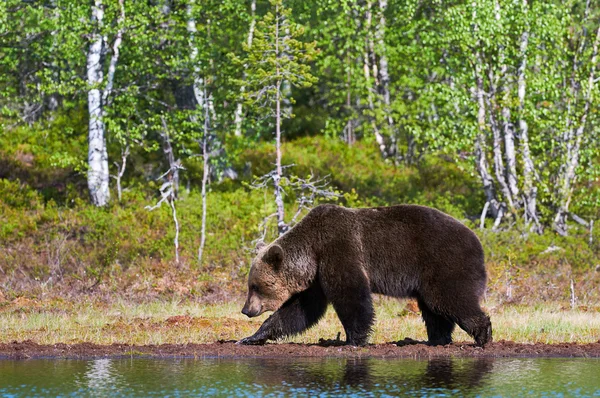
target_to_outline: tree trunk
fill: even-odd
[[[195,4],[195,0],[190,0],[187,9],[188,20],[186,28],[189,33],[190,51],[190,60],[192,61],[194,73],[192,86],[196,102],[195,109],[201,108],[204,116],[203,129],[203,135],[201,143],[203,162],[203,173],[201,190],[202,204],[202,215],[200,243],[198,249],[198,263],[202,265],[202,261],[206,239],[207,190],[209,181],[210,165],[210,155],[209,151],[211,107],[205,79],[202,78],[200,68],[197,63],[198,61],[198,49],[194,41],[197,30],[193,8]],[[192,116],[192,122],[197,122],[196,116]]]
[[[186,28],[189,34],[190,50],[190,58],[194,72],[194,76],[192,88],[193,88],[194,96],[198,106],[202,109],[204,108],[204,104],[207,100],[204,95],[203,87],[205,82],[201,74],[200,68],[197,63],[198,61],[198,50],[194,42],[197,29],[195,19],[193,15],[193,8],[195,4],[195,0],[190,0],[186,9],[188,17]]]
[[[493,148],[492,148],[494,164],[494,171],[502,193],[511,210],[514,208],[514,204],[510,190],[504,174],[504,166],[502,154],[501,133],[497,121],[491,108],[493,108],[488,100],[488,114],[493,140]]]
[[[500,66],[499,80],[503,81],[501,84],[502,104],[501,113],[502,133],[504,145],[504,158],[506,162],[506,167],[498,171],[502,175],[501,186],[506,185],[506,190],[507,200],[512,212],[518,204],[517,200],[519,192],[517,184],[516,159],[515,146],[514,127],[511,120],[511,111],[508,105],[510,100],[510,88],[509,79],[507,75],[508,67],[506,63],[504,45],[498,45],[498,62]],[[500,3],[496,0],[495,5],[495,17],[499,25],[502,23]],[[501,152],[502,148],[499,140],[495,137],[494,149]],[[490,107],[490,116],[492,113],[492,108]]]
[[[89,125],[88,132],[88,186],[93,204],[97,206],[104,206],[108,204],[110,198],[109,183],[109,173],[105,126],[103,119],[103,96],[100,87],[103,81],[103,63],[102,56],[104,41],[100,31],[103,21],[104,14],[102,0],[95,0],[92,9],[91,23],[96,25],[91,37],[91,43],[88,50],[87,59],[87,82],[89,87],[88,96]]]
[[[234,120],[235,126],[235,136],[242,136],[243,109],[243,104],[241,99],[237,104]],[[247,45],[249,49],[252,45],[253,40],[256,21],[255,17],[256,7],[256,0],[251,0],[251,20],[247,40]],[[242,98],[245,91],[245,87],[243,84],[240,88],[240,95]],[[244,81],[245,79],[245,71],[244,73]]]
[[[579,164],[580,150],[583,138],[588,114],[590,109],[593,89],[595,82],[595,77],[598,49],[600,41],[600,26],[596,32],[596,36],[594,41],[591,61],[590,71],[583,112],[579,122],[579,126],[574,130],[574,142],[569,147],[573,149],[567,151],[567,156],[565,160],[566,166],[559,182],[558,200],[559,198],[558,208],[554,220],[554,227],[557,232],[564,235],[567,235],[566,223],[570,202],[572,198],[573,186],[576,176],[576,170]]]
[[[107,74],[107,82],[106,87],[103,94],[103,103],[105,107],[109,104],[111,94],[114,83],[114,78],[119,57],[120,53],[120,47],[122,42],[125,19],[124,0],[118,0],[120,12],[117,22],[118,28],[112,49],[113,53],[111,57]]]
[[[500,204],[497,199],[492,176],[489,174],[489,168],[486,156],[485,117],[486,114],[482,76],[476,70],[475,77],[476,83],[475,92],[478,109],[477,120],[479,131],[477,135],[475,145],[476,162],[476,167],[481,179],[486,200],[489,205],[489,211],[493,218],[497,218],[500,210]]]
[[[126,144],[125,148],[121,150],[121,165],[114,161],[114,164],[117,168],[117,173],[114,177],[116,181],[118,198],[118,201],[121,202],[122,198],[122,186],[121,184],[122,178],[126,170],[127,160],[130,153],[130,145]]]
[[[349,145],[353,145],[355,141],[354,124],[353,112],[352,103],[352,94],[351,90],[352,78],[352,71],[351,64],[349,60],[349,56],[347,54],[346,59],[347,70],[346,73],[346,111],[348,116],[348,120],[345,127],[344,126],[343,137],[344,141]]]
[[[175,158],[175,156],[170,140],[168,130],[168,126],[163,116],[161,118],[163,129],[160,134],[163,141],[163,153],[164,153],[169,165],[169,171],[167,175],[167,178],[170,182],[172,186],[172,200],[176,200],[178,198],[179,184],[179,171],[181,167],[181,161]]]
[[[389,156],[396,156],[396,141],[397,139],[394,127],[394,122],[391,110],[390,85],[390,78],[388,70],[387,48],[385,42],[385,36],[386,20],[385,13],[388,5],[387,0],[379,0],[380,16],[377,28],[377,34],[379,50],[379,69],[381,94],[383,98],[384,103],[386,119],[390,136],[390,141]]]
[[[514,127],[511,121],[511,113],[510,109],[506,104],[510,99],[510,89],[506,85],[503,89],[503,101],[505,105],[503,105],[501,113],[502,118],[504,141],[504,152],[506,164],[506,177],[508,186],[511,196],[511,200],[514,206],[518,205],[517,199],[519,194],[519,190],[517,184],[516,157],[515,146]]]
[[[521,36],[520,45],[520,62],[517,72],[517,90],[519,102],[519,142],[523,164],[523,204],[526,222],[534,221],[538,233],[542,232],[537,213],[536,203],[537,189],[533,182],[535,167],[532,158],[529,144],[528,129],[528,125],[525,119],[526,72],[528,56],[527,58],[530,31],[529,31],[528,0],[523,0],[523,9],[526,21],[526,26],[524,31]]]
[[[489,206],[490,215],[497,220],[501,217],[503,212],[500,204],[497,199],[493,179],[489,172],[489,168],[486,156],[486,125],[485,118],[486,114],[484,85],[481,67],[482,67],[482,59],[478,49],[475,53],[474,74],[475,84],[474,91],[478,109],[477,116],[478,133],[475,142],[476,168],[482,182],[483,189],[486,199],[486,206]],[[477,3],[473,1],[472,6],[473,33],[477,36],[479,28],[477,24],[477,17],[476,13],[477,7]],[[477,48],[481,47],[478,39],[477,44]]]
[[[198,251],[198,261],[201,266],[202,261],[206,238],[206,225],[207,203],[207,188],[209,180],[210,166],[209,136],[210,130],[210,113],[207,105],[205,102],[204,111],[204,117],[202,145],[203,161],[203,174],[201,191],[202,201],[202,212],[201,235],[200,243]],[[206,87],[204,87],[204,95],[206,98]]]
[[[283,191],[281,185],[282,174],[281,147],[281,88],[283,79],[280,72],[279,67],[277,67],[276,74],[277,74],[276,93],[276,170],[273,178],[275,190],[275,199],[277,210],[277,222],[279,235],[281,235],[287,231],[287,226],[285,222],[285,216],[283,198]],[[275,53],[277,58],[281,58],[283,55],[279,47],[280,33],[280,27],[279,8],[277,5],[276,10],[276,28],[275,32],[276,36],[275,43],[276,44]]]
[[[372,41],[370,32],[372,21],[371,4],[368,0],[365,16],[365,33],[366,37],[365,44],[365,48],[363,56],[364,62],[364,72],[367,88],[367,98],[370,111],[373,113],[375,112],[373,89],[369,85],[371,79],[370,50]],[[374,114],[370,116],[371,123],[377,144],[383,157],[387,157],[388,152],[384,138],[379,129]],[[372,78],[376,79],[376,75]]]

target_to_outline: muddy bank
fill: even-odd
[[[206,344],[173,344],[134,346],[122,344],[102,345],[87,343],[71,344],[40,345],[31,341],[0,343],[0,359],[57,358],[68,358],[77,359],[107,357],[140,356],[163,358],[188,357],[239,358],[266,357],[340,357],[355,358],[359,357],[402,358],[471,357],[475,358],[488,357],[600,357],[600,342],[588,344],[563,343],[559,344],[523,344],[507,341],[501,341],[490,344],[483,349],[467,343],[456,343],[441,347],[431,347],[424,344],[412,341],[355,347],[343,346],[333,341],[323,341],[317,344],[297,344],[293,343],[269,344],[262,346],[240,346],[231,341]]]

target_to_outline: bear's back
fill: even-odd
[[[398,296],[409,296],[423,283],[429,280],[439,280],[461,278],[470,278],[477,274],[485,279],[485,269],[483,259],[483,250],[477,236],[467,227],[457,220],[442,212],[428,207],[415,205],[399,205],[386,207],[351,209],[330,205],[319,210],[322,223],[333,227],[331,234],[337,235],[335,242],[348,241],[348,248],[339,247],[339,250],[353,250],[359,255],[366,271],[370,275],[373,291]]]

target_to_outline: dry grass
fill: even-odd
[[[0,342],[30,340],[43,344],[87,342],[102,344],[123,343],[140,345],[144,344],[185,343],[206,343],[221,340],[235,340],[252,334],[268,315],[251,320],[240,314],[241,302],[207,305],[179,301],[142,304],[119,302],[110,305],[94,302],[39,302],[27,299],[17,299],[0,306]],[[540,306],[504,306],[490,307],[495,340],[505,339],[523,343],[596,342],[600,335],[600,308],[565,309],[553,304],[545,304]],[[418,339],[426,339],[425,329],[419,314],[411,304],[403,301],[380,297],[376,301],[377,319],[371,341],[377,343],[397,341],[407,337]],[[331,307],[324,318],[317,326],[301,336],[295,337],[291,341],[306,343],[316,343],[320,338],[335,339],[339,332],[344,339],[343,329]],[[457,329],[454,335],[455,341],[472,341],[467,334]]]

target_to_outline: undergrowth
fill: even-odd
[[[271,171],[273,147],[268,143],[240,149],[231,166],[240,172],[237,180],[214,180],[209,190],[206,250],[202,263],[197,260],[201,223],[201,199],[197,183],[202,168],[190,162],[182,173],[182,185],[176,205],[180,228],[180,263],[174,261],[174,224],[169,206],[150,211],[144,207],[156,203],[158,182],[137,172],[134,158],[131,177],[124,181],[123,201],[114,200],[105,208],[97,208],[89,204],[86,194],[84,173],[72,162],[61,163],[26,141],[21,147],[0,152],[0,288],[7,301],[20,297],[66,297],[94,294],[105,298],[123,297],[138,300],[178,297],[207,301],[239,297],[244,286],[254,244],[260,233],[259,226],[264,218],[275,210],[271,189],[251,189],[252,179]],[[517,226],[504,231],[479,230],[479,213],[484,201],[479,194],[478,181],[455,162],[442,157],[429,156],[416,166],[398,166],[382,160],[375,147],[358,143],[350,147],[337,140],[320,137],[306,137],[284,144],[284,163],[293,165],[288,171],[300,177],[328,178],[331,188],[340,193],[337,203],[352,207],[413,203],[435,207],[454,216],[476,231],[483,242],[490,277],[488,295],[500,302],[527,303],[542,300],[558,300],[572,306],[597,304],[599,300],[600,270],[600,233],[596,232],[590,245],[587,230],[573,228],[569,237],[559,236],[550,231],[537,235]],[[291,191],[285,198],[288,217],[295,209],[295,196]],[[70,151],[82,150],[81,143],[75,142]]]

